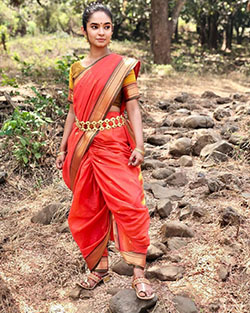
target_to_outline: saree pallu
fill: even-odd
[[[127,263],[144,267],[149,240],[148,232],[149,226],[149,216],[144,197],[142,175],[139,167],[128,166],[128,161],[131,154],[131,139],[127,127],[123,126],[98,132],[92,136],[86,150],[82,156],[80,163],[74,178],[73,199],[69,217],[69,227],[90,270],[96,268],[103,256],[107,255],[108,240],[115,240],[117,246]],[[102,87],[99,94],[96,90],[101,86],[95,86],[96,98],[92,93],[82,94],[78,87],[79,94],[84,98],[75,96],[74,89],[74,105],[77,118],[84,121],[89,120],[97,106],[87,107],[91,101],[98,102],[103,95]],[[63,171],[65,181],[70,187],[70,167],[75,151],[78,147],[80,138],[84,138],[87,132],[84,134],[74,125],[68,141],[68,154],[65,161]],[[122,60],[120,56],[110,58],[113,68],[108,70],[113,74]],[[102,117],[108,118],[117,117],[121,112],[104,112]],[[98,85],[98,76],[93,76],[89,71],[87,76],[88,82],[95,78],[94,84]],[[76,86],[83,88],[86,77],[83,75]],[[116,78],[109,73],[104,86],[110,84],[110,77]],[[95,66],[101,70],[100,65],[104,63],[100,61]],[[114,96],[117,92],[113,90]]]

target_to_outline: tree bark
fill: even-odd
[[[154,62],[157,64],[169,64],[171,61],[171,39],[173,34],[175,30],[179,15],[182,8],[186,1],[187,0],[177,0],[176,4],[174,8],[173,13],[170,20],[168,7],[169,7],[169,0],[152,0],[151,3],[151,45],[154,56]]]
[[[168,18],[168,1],[164,0],[152,0],[151,3],[151,44],[154,56],[154,62],[157,64],[166,64],[170,63],[170,47],[171,45],[170,40],[170,36]]]
[[[217,26],[219,14],[216,11],[214,14],[209,16],[209,36],[208,40],[209,48],[212,49],[217,49],[218,45],[218,31]]]
[[[232,49],[232,45],[233,29],[233,25],[234,21],[233,16],[229,16],[228,18],[228,22],[226,30],[226,49],[232,50],[230,49]]]

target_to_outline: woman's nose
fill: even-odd
[[[103,27],[100,27],[99,30],[99,34],[102,35],[104,34],[104,30]]]

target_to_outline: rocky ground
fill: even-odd
[[[249,301],[250,249],[249,233],[250,183],[250,95],[246,87],[234,84],[229,80],[223,84],[220,80],[216,83],[203,80],[194,83],[177,80],[142,77],[140,82],[142,95],[140,102],[143,114],[146,155],[142,168],[146,198],[151,218],[150,236],[151,242],[148,253],[146,274],[155,290],[157,296],[149,302],[137,300],[131,286],[131,268],[122,261],[111,242],[109,247],[111,271],[111,280],[89,292],[80,289],[74,283],[84,275],[86,269],[76,245],[73,241],[68,229],[66,218],[72,196],[62,182],[60,177],[56,177],[50,186],[20,197],[21,190],[13,189],[13,178],[3,164],[1,168],[0,186],[2,195],[2,205],[0,216],[0,312],[22,313],[27,312],[41,313],[45,312],[56,313],[138,313],[142,312],[167,313],[193,313],[197,312],[246,313],[250,311]]]

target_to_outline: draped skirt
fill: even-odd
[[[69,226],[73,236],[90,270],[94,269],[98,264],[103,256],[107,255],[107,245],[109,240],[115,240],[116,246],[119,250],[128,264],[138,265],[144,267],[149,240],[148,232],[150,217],[145,202],[143,187],[143,182],[140,167],[129,166],[128,161],[131,154],[126,126],[123,126],[99,132],[95,137],[89,148],[82,159],[76,178],[72,206],[69,215]],[[116,117],[121,113],[115,112],[109,112],[106,118]]]

